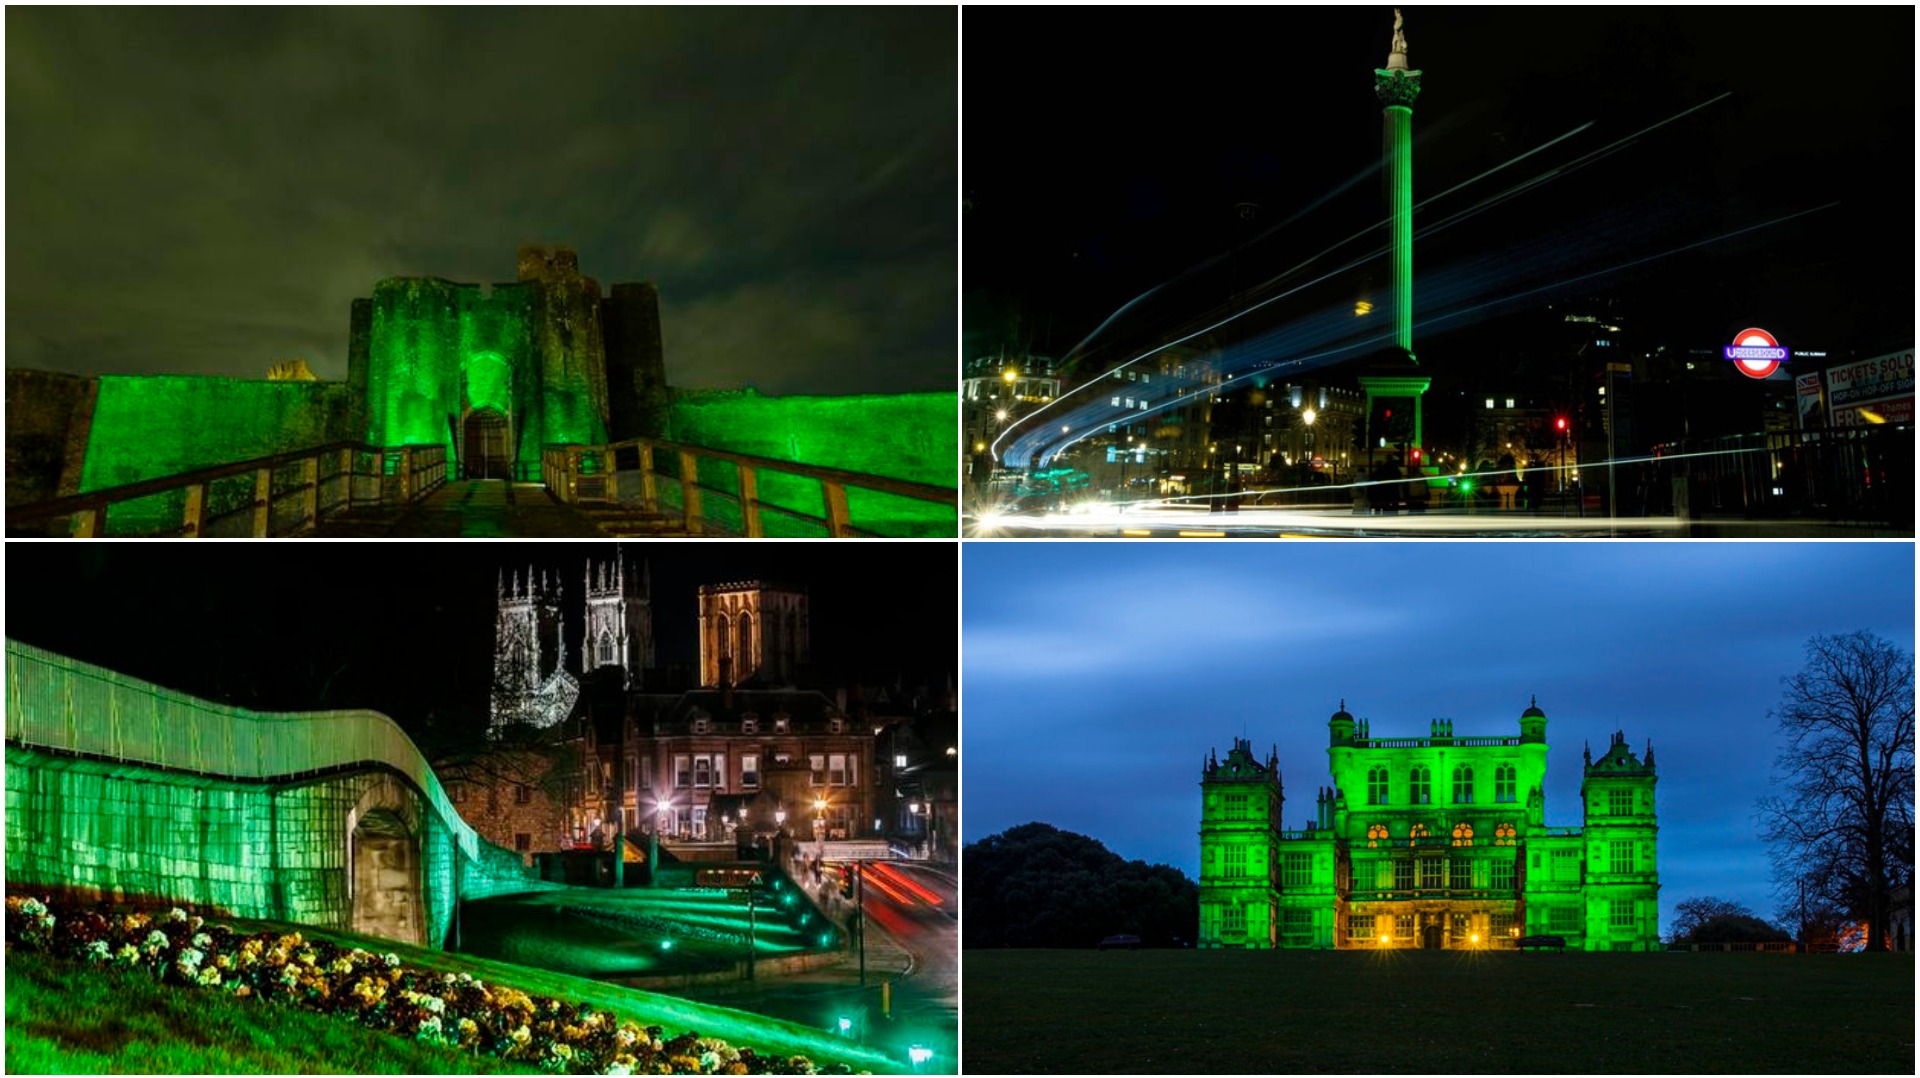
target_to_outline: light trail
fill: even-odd
[[[909,877],[892,866],[883,862],[875,862],[870,865],[876,873],[883,874],[890,880],[899,886],[909,891],[929,905],[937,907],[943,903],[938,895],[914,881]]]
[[[1204,327],[1159,344],[1061,394],[995,436],[988,450],[994,460],[1019,468],[1038,455],[1038,465],[1043,467],[1055,456],[1093,434],[1103,425],[1120,422],[1119,415],[1106,419],[1081,420],[1082,434],[1061,444],[1051,438],[1052,418],[1043,427],[1033,421],[1069,401],[1072,396],[1137,363],[1224,327],[1274,303],[1381,256],[1383,246],[1330,271],[1212,322]],[[1497,193],[1418,231],[1417,237],[1424,238],[1523,195],[1632,146],[1643,137],[1730,97],[1732,92],[1726,92],[1621,137]],[[1632,266],[1740,234],[1739,230],[1723,236],[1514,295],[1427,320],[1421,325],[1430,326],[1533,294]],[[1549,141],[1415,204],[1415,210],[1423,209],[1593,127],[1590,120]],[[1391,333],[1362,339],[1317,355],[1269,361],[1257,372],[1242,372],[1207,392],[1216,392],[1257,373],[1265,373],[1284,365],[1300,365],[1309,359],[1327,358],[1393,339]],[[1384,219],[1328,247],[1291,268],[1273,276],[1259,288],[1270,287],[1389,223]],[[1085,344],[1136,303],[1172,283],[1226,256],[1222,254],[1135,298],[1109,318],[1074,350]],[[1182,394],[1158,406],[1125,413],[1126,422],[1133,422],[1185,400]],[[1374,166],[1311,205],[1319,205],[1374,170]],[[1300,217],[1305,209],[1250,243],[1264,238]],[[1002,452],[1002,442],[1018,433],[1010,452]],[[1075,423],[1069,422],[1061,433],[1070,434]],[[1076,409],[1087,408],[1091,402],[1082,402]]]

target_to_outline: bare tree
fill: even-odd
[[[1776,761],[1772,784],[1781,791],[1759,800],[1763,839],[1771,846],[1776,890],[1783,902],[1799,904],[1802,897],[1839,906],[1868,925],[1867,950],[1887,950],[1892,891],[1913,879],[1914,669],[1913,656],[1869,631],[1811,637],[1804,669],[1788,678],[1775,717],[1787,743]]]

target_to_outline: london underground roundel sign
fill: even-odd
[[[1765,379],[1772,375],[1787,357],[1788,353],[1767,330],[1755,327],[1744,329],[1736,334],[1733,345],[1723,347],[1724,357],[1733,362],[1742,374],[1755,379]]]

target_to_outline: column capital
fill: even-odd
[[[1375,69],[1375,92],[1380,101],[1387,106],[1404,106],[1410,108],[1420,92],[1422,71],[1409,70]]]

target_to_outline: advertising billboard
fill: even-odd
[[[1833,427],[1850,427],[1889,423],[1911,423],[1914,411],[1914,353],[1910,349],[1828,368],[1825,373],[1827,402]]]

